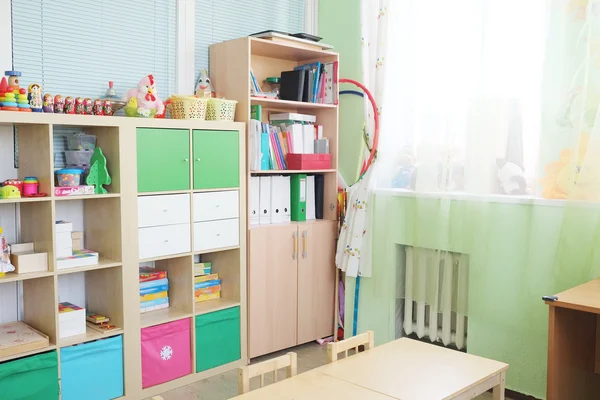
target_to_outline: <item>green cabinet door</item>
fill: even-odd
[[[239,131],[232,131],[193,130],[194,189],[234,188],[239,187]]]
[[[137,133],[137,162],[138,192],[190,190],[190,153],[189,130],[183,129],[166,129],[138,128]]]

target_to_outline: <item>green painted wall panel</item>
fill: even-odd
[[[185,129],[164,129],[138,128],[137,133],[137,158],[138,192],[170,191],[177,190],[190,190],[190,153],[189,130]]]

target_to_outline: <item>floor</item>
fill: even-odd
[[[166,400],[223,400],[228,399],[237,395],[237,370],[234,370],[164,393],[153,398],[156,400],[162,399]],[[320,366],[327,363],[327,358],[326,347],[313,342],[291,349],[252,360],[258,362],[270,358],[284,354],[288,351],[293,351],[297,353],[298,359],[298,374],[302,373]],[[490,392],[478,397],[477,400],[485,400],[492,399]],[[251,389],[258,387],[258,383],[256,380],[251,383]],[[267,376],[265,380],[268,384],[272,378]]]

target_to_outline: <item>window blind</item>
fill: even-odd
[[[243,0],[196,0],[195,7],[195,70],[198,77],[200,70],[209,66],[209,46],[213,44],[266,30],[275,30],[292,33],[304,32],[305,12],[305,0]]]
[[[103,96],[110,80],[114,81],[117,93],[122,96],[130,88],[136,87],[142,76],[152,73],[156,80],[158,92],[163,100],[176,91],[176,2],[171,0],[103,0],[89,1],[67,0],[12,0],[12,11],[13,69],[22,72],[23,86],[36,82],[42,84],[44,93],[97,98]]]

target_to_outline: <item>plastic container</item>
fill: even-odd
[[[308,170],[331,169],[331,154],[299,154],[289,153],[286,158],[287,164],[288,169],[293,170]]]
[[[71,135],[69,135],[67,139],[68,145],[69,150],[94,150],[96,143],[96,136],[87,134],[82,132]]]
[[[79,186],[80,182],[81,176],[85,170],[79,169],[72,168],[74,169],[62,169],[55,171],[57,178],[57,185],[60,187],[72,187]]]
[[[240,318],[240,311],[239,306],[227,309],[213,312],[197,316],[195,321],[196,327],[196,372],[203,371],[241,359]]]
[[[58,364],[58,360],[56,351],[52,351],[46,353],[18,359],[0,364],[0,387],[2,391],[0,398],[5,399],[55,400],[59,399]]]
[[[206,116],[208,98],[201,98],[193,96],[178,96],[176,95],[169,98],[167,102],[169,114],[172,119],[194,119],[205,120]]]
[[[67,165],[81,165],[90,166],[90,160],[94,152],[93,150],[76,150],[72,151],[65,151],[65,157]]]
[[[214,98],[208,99],[208,104],[206,114],[206,120],[217,121],[234,121],[235,112],[237,101],[233,100],[220,99]]]
[[[122,335],[68,347],[62,348],[60,352],[62,400],[101,400],[118,398],[124,395],[124,383],[123,352]],[[91,382],[96,382],[93,388],[89,387]]]
[[[172,322],[141,329],[142,377],[142,387],[145,388],[157,385],[190,374],[192,370],[191,362],[190,319],[186,318]]]

